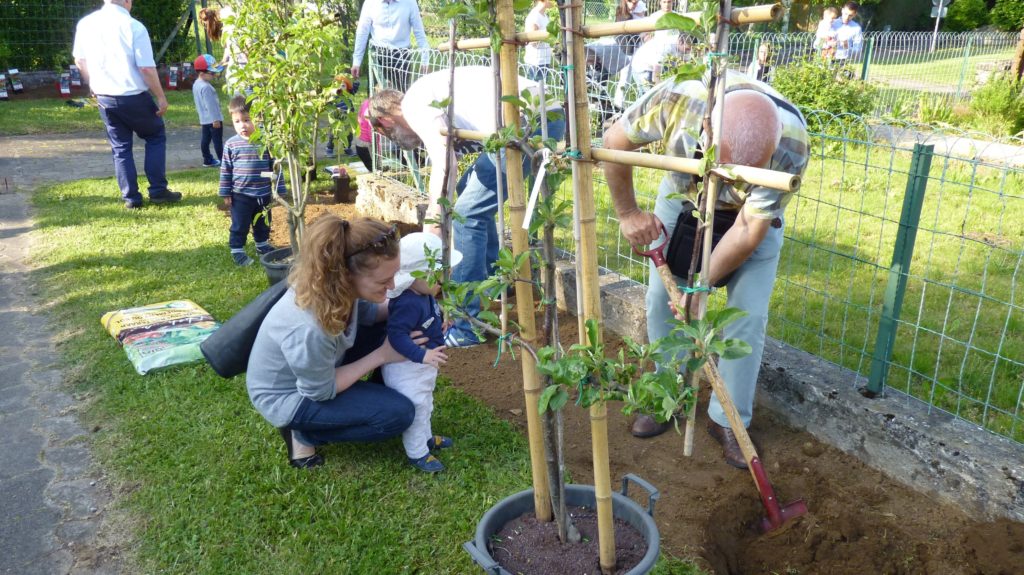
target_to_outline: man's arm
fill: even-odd
[[[352,66],[350,71],[353,81],[359,78],[362,63],[366,50],[372,24],[372,19],[370,15],[370,8],[375,0],[367,0],[362,7],[357,25]]]
[[[88,75],[87,60],[80,58],[75,59],[76,64],[80,71],[83,83],[88,85],[89,81]]]
[[[771,226],[771,220],[752,217],[742,208],[735,222],[726,232],[712,253],[708,272],[703,283],[707,285],[715,285],[721,278],[725,277],[734,271],[747,260],[765,237]]]
[[[159,76],[155,67],[141,67],[140,71],[149,90],[156,100],[158,108],[157,113],[158,116],[163,116],[168,107],[168,102],[160,84]]]
[[[426,73],[428,65],[428,55],[429,43],[426,36],[419,8],[418,3],[414,3],[410,17],[410,23],[420,56],[422,72]]]
[[[661,223],[652,213],[641,211],[637,203],[633,183],[633,167],[628,165],[606,162],[603,168],[615,210],[620,221],[620,231],[632,245],[646,245],[656,241],[661,234]],[[632,151],[642,146],[629,140],[621,120],[607,130],[604,136],[604,147],[611,150]]]

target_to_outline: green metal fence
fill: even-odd
[[[815,112],[823,131],[812,135],[813,154],[800,191],[786,209],[786,239],[771,307],[770,336],[857,372],[862,379],[850,383],[878,393],[886,385],[998,434],[1024,443],[1024,308],[1024,141],[994,141],[988,136],[864,120]],[[600,165],[595,172],[599,265],[645,283],[648,263],[635,256],[620,234]],[[641,168],[635,178],[640,205],[651,210],[662,173]],[[382,141],[378,161],[385,174],[415,186],[407,167]],[[485,54],[459,54],[461,64],[488,64]],[[570,230],[559,233],[559,247],[571,254],[574,249]],[[603,102],[602,86],[590,84],[590,99],[597,106]],[[600,143],[601,122],[592,122],[595,145]],[[433,53],[430,62],[441,66],[447,56]],[[549,93],[559,94],[558,76],[553,76]]]

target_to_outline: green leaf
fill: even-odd
[[[450,97],[438,101],[434,101],[429,105],[432,107],[443,110],[446,110],[450,103]]]
[[[709,312],[706,316],[712,327],[717,332],[721,332],[722,329],[734,321],[745,316],[750,315],[745,311],[738,308],[726,308],[713,312]]]
[[[677,30],[685,32],[692,32],[698,28],[698,24],[697,20],[679,13],[669,12],[660,16],[656,22],[656,28],[660,30]]]
[[[752,352],[752,348],[748,342],[739,339],[732,338],[722,341],[724,345],[724,349],[717,353],[724,359],[736,359],[744,357],[748,355]]]

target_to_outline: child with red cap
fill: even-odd
[[[208,53],[195,58],[194,65],[198,77],[193,86],[194,101],[202,130],[200,148],[203,158],[203,166],[208,167],[220,167],[223,151],[223,117],[216,89],[211,83],[215,75],[223,70],[223,66],[217,66],[214,58]],[[216,158],[210,153],[210,145],[212,141]]]

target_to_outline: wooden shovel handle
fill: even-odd
[[[660,277],[669,296],[669,306],[674,314],[676,311],[676,307],[681,301],[682,295],[676,283],[675,277],[666,263],[662,263],[656,267]]]
[[[756,450],[742,421],[715,363],[709,359],[705,364],[704,369],[711,385],[721,405],[742,452],[745,460],[749,468],[751,460],[758,456]]]

